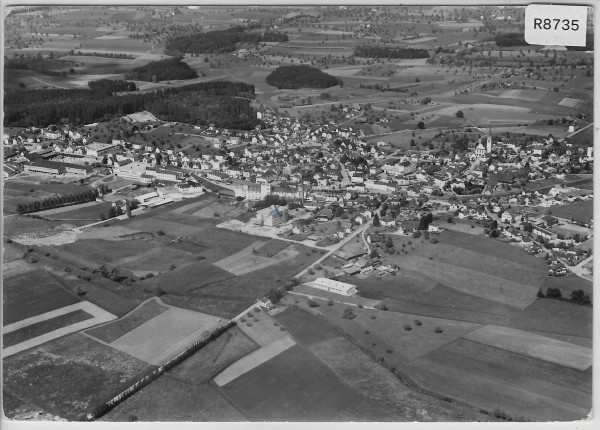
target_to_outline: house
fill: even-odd
[[[358,293],[355,285],[334,280],[326,278],[318,278],[309,285],[315,288],[347,296],[349,296]]]
[[[316,219],[322,221],[329,221],[333,219],[334,215],[332,210],[328,208],[325,208],[316,215]]]
[[[433,232],[438,233],[442,231],[441,227],[439,225],[435,224],[429,224],[428,229],[429,232]]]

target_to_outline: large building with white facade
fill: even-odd
[[[348,296],[358,293],[355,285],[326,278],[320,277],[313,281],[311,285],[315,288],[334,293]]]

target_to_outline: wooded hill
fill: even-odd
[[[391,58],[404,59],[427,58],[429,57],[429,52],[425,49],[392,47],[380,46],[365,45],[361,46],[356,46],[354,50],[354,55],[358,57],[373,58]]]
[[[4,100],[4,126],[32,126],[43,127],[57,123],[84,124],[103,121],[145,110],[164,120],[203,125],[213,123],[219,127],[238,129],[252,129],[259,123],[250,103],[254,95],[254,86],[245,83],[224,81],[212,81],[142,93],[131,93],[118,96],[110,93],[93,91],[89,89],[62,89],[16,90],[6,92]]]
[[[126,79],[151,82],[170,80],[179,80],[192,79],[198,77],[197,73],[186,63],[181,61],[181,58],[171,58],[158,61],[153,61],[144,66],[139,67],[134,69],[125,75]]]
[[[203,33],[198,33],[173,39],[166,43],[165,52],[176,53],[205,54],[214,54],[231,52],[235,50],[238,43],[242,43],[257,44],[263,42],[284,42],[288,40],[288,36],[282,33],[271,31],[266,31],[263,33],[256,31],[248,31],[247,28],[238,26],[225,30],[216,30]]]
[[[281,89],[316,88],[326,88],[338,85],[344,85],[341,80],[318,69],[307,65],[296,65],[292,66],[280,66],[266,77],[266,83]]]

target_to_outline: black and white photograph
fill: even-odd
[[[560,423],[587,427],[592,419],[594,183],[594,7],[590,2],[538,5],[510,2],[489,5],[455,1],[441,4],[254,4],[76,3],[3,5],[2,232],[2,406],[4,424],[63,422],[138,423],[431,423]]]

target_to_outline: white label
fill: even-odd
[[[525,19],[525,39],[528,44],[541,45],[578,46],[586,46],[587,8],[584,6],[546,5],[535,4],[526,6]]]

